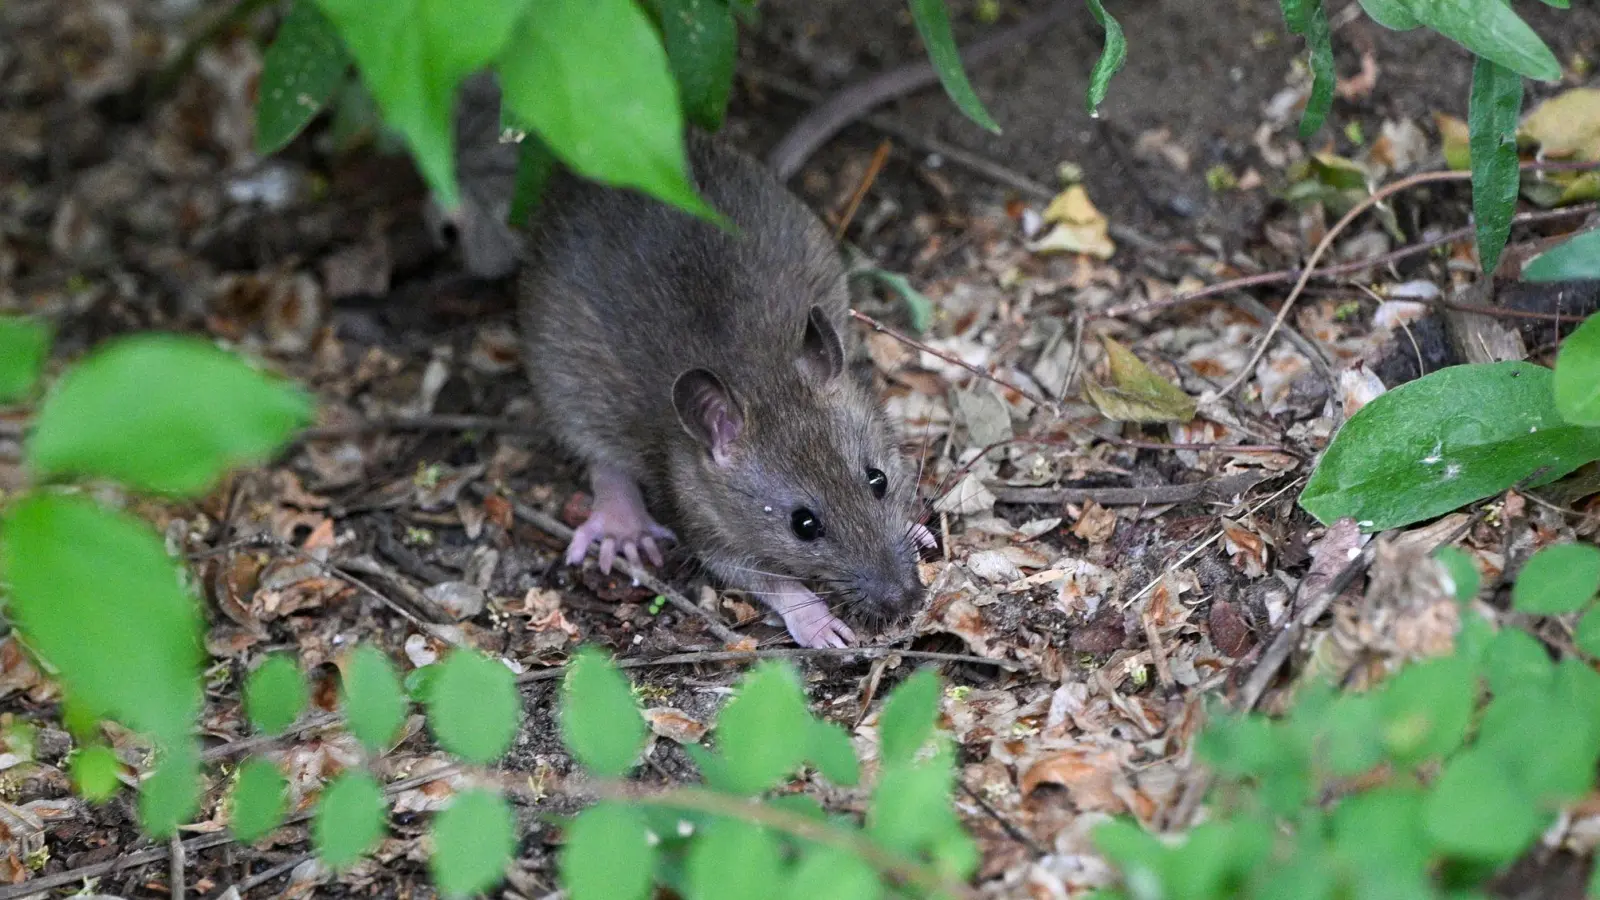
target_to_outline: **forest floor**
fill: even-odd
[[[1281,711],[1304,655],[1262,672],[1263,651],[1349,536],[1324,528],[1295,502],[1344,407],[1471,354],[1450,319],[1467,305],[1545,362],[1555,338],[1549,296],[1477,272],[1465,183],[1418,185],[1342,233],[1259,364],[1251,356],[1306,259],[1349,203],[1348,173],[1375,184],[1442,167],[1452,119],[1464,119],[1472,60],[1442,37],[1382,31],[1350,4],[1332,11],[1340,89],[1327,125],[1307,142],[1296,133],[1309,78],[1273,4],[1148,1],[1117,10],[1131,53],[1098,119],[1085,112],[1085,86],[1101,37],[1086,10],[973,75],[1003,134],[991,136],[964,119],[936,87],[877,110],[914,141],[859,122],[822,147],[791,184],[880,268],[905,275],[932,307],[915,345],[863,325],[860,344],[922,470],[940,552],[922,566],[930,603],[905,627],[871,641],[904,653],[797,657],[817,713],[843,724],[870,750],[881,697],[932,654],[948,686],[941,720],[960,748],[959,811],[984,853],[979,886],[992,897],[1073,897],[1111,878],[1088,833],[1112,814],[1178,829],[1197,815],[1192,743],[1212,699]],[[586,499],[577,468],[529,430],[510,280],[470,279],[427,212],[425,190],[404,157],[379,153],[323,120],[277,158],[251,151],[259,29],[222,34],[153,106],[142,99],[184,33],[186,4],[123,0],[6,0],[0,4],[0,309],[48,315],[59,327],[54,372],[104,338],[149,327],[210,333],[306,384],[320,400],[318,426],[272,465],[241,473],[197,505],[134,504],[193,560],[208,604],[208,759],[224,765],[248,737],[238,686],[262,654],[289,649],[326,687],[342,646],[370,639],[411,669],[462,643],[502,656],[524,674],[525,726],[501,770],[530,784],[557,784],[573,766],[553,727],[557,680],[538,677],[590,642],[630,659],[677,659],[631,670],[649,704],[706,725],[747,664],[703,661],[725,647],[710,623],[737,631],[743,647],[778,656],[793,644],[752,599],[702,583],[676,554],[660,576],[689,602],[656,608],[656,589],[560,564],[564,540],[540,522],[579,522]],[[170,897],[177,868],[138,834],[127,798],[92,807],[69,796],[58,693],[12,636],[0,641],[0,711],[43,729],[35,758],[0,753],[7,821],[0,880],[127,897]],[[821,0],[765,7],[745,39],[727,134],[764,154],[809,107],[796,86],[822,95],[923,54],[901,5]],[[422,826],[464,776],[456,774],[395,793],[390,836],[372,861],[335,876],[312,860],[305,826],[289,826],[254,848],[225,843],[187,854],[184,887],[195,896],[430,895]],[[1221,393],[1186,424],[1110,423],[1082,386],[1105,381],[1103,337],[1119,342],[1192,397]],[[1577,521],[1510,494],[1460,539],[1486,572],[1502,575],[1555,535],[1594,535],[1595,510]],[[523,833],[509,895],[538,898],[555,890],[556,821],[573,801],[553,789],[518,796]],[[1416,596],[1366,594],[1358,582],[1318,630],[1377,672],[1396,654],[1361,625],[1426,614]],[[1519,6],[1571,73],[1600,65],[1600,7]],[[349,736],[303,729],[277,747],[300,805],[358,753]],[[1555,834],[1502,896],[1580,896],[1591,847]],[[394,782],[443,769],[449,762],[419,722],[377,768]],[[913,306],[875,279],[858,280],[857,309],[899,331],[914,331]],[[647,781],[693,779],[689,757],[666,735],[652,745]],[[15,410],[0,412],[0,497],[21,484]],[[1517,225],[1508,259],[1578,226],[1582,213]],[[226,768],[213,768],[206,814],[186,835],[217,834]],[[1372,577],[1415,564],[1422,542],[1399,535]],[[963,1],[952,13],[962,42],[988,31]],[[1531,85],[1526,107],[1585,82],[1578,74],[1559,85]],[[834,809],[859,809],[862,797],[827,789]],[[1562,313],[1592,311],[1593,297],[1566,297]],[[1435,536],[1469,520],[1464,514],[1425,526]],[[1044,5],[1002,2],[1005,21]]]

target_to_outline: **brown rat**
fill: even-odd
[[[687,142],[692,173],[704,197],[738,227],[728,232],[632,191],[607,188],[565,173],[552,177],[530,226],[520,297],[529,372],[547,428],[588,466],[594,498],[592,513],[568,547],[567,562],[580,564],[590,544],[599,541],[601,570],[608,571],[618,552],[638,564],[640,551],[660,566],[659,542],[678,536],[724,584],[748,590],[780,613],[791,635],[803,646],[843,646],[855,639],[849,623],[878,625],[904,617],[924,596],[915,568],[919,545],[932,544],[932,534],[912,520],[916,481],[876,400],[846,369],[848,295],[842,263],[822,223],[759,163],[714,138],[691,132]],[[647,494],[672,530],[656,521],[644,507]]]

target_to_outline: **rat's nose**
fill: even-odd
[[[895,560],[891,563],[862,574],[857,579],[859,593],[878,615],[888,619],[894,619],[917,607],[924,594],[924,588],[917,574],[915,564],[908,561]]]

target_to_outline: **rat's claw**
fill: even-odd
[[[639,552],[639,544],[635,542],[630,541],[623,543],[622,548],[623,554],[630,564],[637,569],[643,569]],[[648,540],[647,537],[641,540]]]
[[[647,536],[640,540],[640,545],[643,549],[646,555],[656,567],[661,567],[664,565],[664,556],[656,543],[654,538]]]

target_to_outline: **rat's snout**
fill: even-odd
[[[924,595],[924,588],[918,576],[914,561],[896,559],[856,575],[856,590],[866,608],[876,617],[888,620],[895,620],[912,610],[920,603]]]

